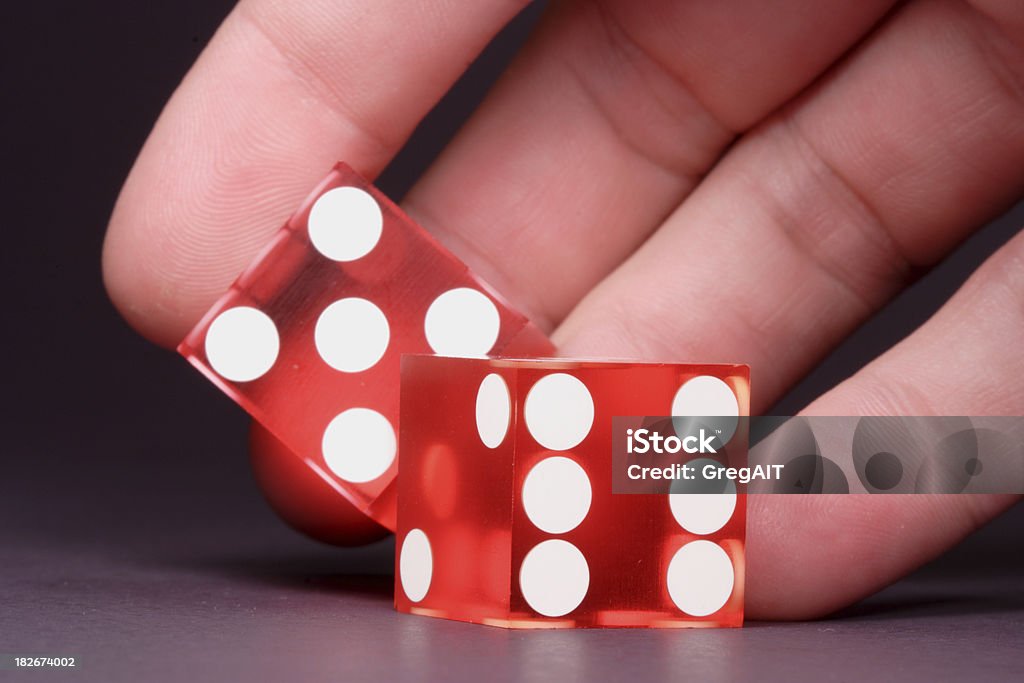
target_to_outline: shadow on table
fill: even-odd
[[[284,558],[214,557],[198,558],[183,562],[177,568],[214,575],[234,581],[298,590],[326,591],[380,598],[391,602],[393,589],[393,576],[376,572],[374,567],[359,563],[354,566],[318,555]]]
[[[352,548],[335,548],[284,537],[278,544],[259,541],[249,544],[238,542],[232,547],[221,547],[204,539],[183,540],[177,539],[164,543],[118,550],[121,560],[135,566],[162,572],[172,572],[190,580],[230,584],[255,589],[266,588],[313,593],[327,592],[391,602],[393,587],[394,542],[390,538],[367,546]]]
[[[329,552],[278,558],[210,555],[172,563],[182,570],[217,576],[228,580],[302,591],[329,592],[377,599],[390,603],[393,593],[393,575],[383,573],[379,561],[354,562],[342,551],[341,558]],[[1024,611],[1024,592],[1016,580],[954,580],[934,581],[907,579],[861,602],[823,619],[819,623],[878,621],[891,621],[908,619],[962,617],[970,615],[989,615]],[[768,625],[769,621],[749,624],[754,627]]]
[[[912,619],[927,617],[960,617],[972,615],[1010,613],[1024,611],[1024,598],[1019,596],[973,595],[958,594],[951,590],[921,595],[888,597],[880,596],[844,609],[827,618],[827,621],[866,621]]]

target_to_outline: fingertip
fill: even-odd
[[[124,222],[122,198],[119,198],[110,218],[101,251],[101,276],[108,296],[115,309],[133,329],[150,341],[166,348],[173,348],[184,334],[166,323],[165,315],[154,315],[153,307],[159,304],[151,289],[151,285],[141,273],[138,257],[124,241],[129,232],[123,229]]]
[[[250,454],[256,478],[266,498],[272,507],[288,525],[300,532],[317,540],[336,546],[356,546],[365,545],[385,537],[391,532],[359,510],[341,495],[272,434],[257,422],[253,422],[250,431]]]

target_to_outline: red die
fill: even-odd
[[[550,355],[552,348],[546,337],[367,181],[340,163],[311,195],[264,250],[183,341],[178,350],[277,437],[328,485],[383,525],[394,529],[399,373],[399,355],[406,352],[472,356],[492,354]]]
[[[741,626],[746,498],[733,492],[660,495],[612,495],[612,417],[641,415],[746,416],[749,409],[749,368],[744,365],[698,365],[546,360],[476,359],[406,356],[402,368],[402,475],[399,482],[395,606],[400,611],[508,627]]]

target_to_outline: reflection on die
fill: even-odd
[[[307,199],[289,221],[180,345],[179,351],[262,424],[289,450],[277,450],[299,459],[314,475],[297,483],[281,482],[289,496],[269,494],[272,500],[295,497],[294,487],[317,486],[316,496],[340,495],[387,528],[395,528],[394,480],[397,469],[399,356],[407,352],[459,355],[515,354],[550,355],[552,347],[543,334],[368,182],[340,163]],[[291,521],[312,533],[331,520],[308,520],[304,512]]]
[[[719,494],[612,495],[612,420],[613,416],[679,414],[684,405],[702,416],[701,406],[715,405],[715,415],[738,417],[749,415],[749,369],[742,365],[651,364],[556,360],[474,359],[406,355],[402,362],[401,434],[402,474],[399,480],[395,604],[400,611],[500,626],[529,628],[638,626],[643,627],[740,626],[743,618],[745,499],[732,491]]]

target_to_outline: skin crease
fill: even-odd
[[[908,3],[733,0],[718,2],[557,2],[479,110],[409,194],[404,208],[462,259],[547,329],[564,355],[750,362],[755,413],[767,408],[862,321],[979,226],[1021,197],[1024,185],[1024,6],[1016,0],[912,0]],[[110,224],[102,260],[110,297],[133,326],[156,343],[173,347],[223,291],[331,164],[341,158],[369,176],[379,171],[474,55],[524,3],[507,0],[322,0],[298,4],[241,0],[172,97],[127,179]],[[1011,496],[761,496],[749,500],[747,614],[753,618],[795,619],[824,615],[869,594],[937,555],[1015,501]],[[1005,377],[1020,376],[1024,357],[1013,353],[1024,331],[1024,239],[1017,237],[997,253],[932,320],[872,364],[807,407],[809,414],[1024,414],[1024,392]]]

